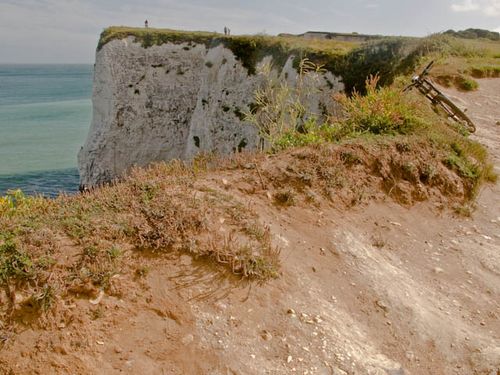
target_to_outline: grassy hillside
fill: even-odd
[[[293,51],[306,51],[311,60],[302,60],[301,75],[316,74],[319,63],[336,64],[336,69],[343,69],[346,82],[367,94],[340,94],[334,98],[342,107],[341,113],[326,113],[327,121],[321,123],[304,109],[302,85],[292,88],[283,82],[269,81],[255,93],[256,108],[245,115],[247,121],[257,127],[266,145],[265,152],[222,159],[212,155],[200,155],[191,165],[176,161],[133,171],[124,181],[81,195],[51,200],[39,197],[26,197],[19,191],[0,198],[0,332],[40,322],[48,312],[55,312],[63,300],[84,297],[96,298],[100,290],[113,294],[114,277],[120,274],[139,282],[157,257],[183,253],[198,260],[203,270],[215,270],[226,277],[263,282],[280,276],[280,252],[272,232],[249,203],[248,197],[257,196],[278,212],[293,207],[332,205],[344,209],[373,200],[391,199],[404,205],[430,200],[460,212],[468,212],[481,184],[496,180],[485,148],[467,137],[467,133],[430,108],[428,102],[416,93],[401,95],[401,85],[409,77],[397,78],[428,59],[439,58],[438,68],[449,74],[465,74],[490,62],[496,67],[498,45],[490,41],[460,42],[451,37],[436,36],[423,39],[390,39],[360,47],[334,42],[260,36],[227,37],[209,33],[191,33],[151,29],[110,28],[103,33],[99,47],[113,39],[134,36],[146,47],[171,41],[181,43],[225,43],[245,62],[251,73],[258,55],[270,52],[282,57]],[[368,74],[378,72],[383,75],[364,80]]]

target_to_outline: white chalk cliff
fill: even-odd
[[[113,40],[107,43],[97,52],[94,75],[93,114],[92,122],[86,142],[78,155],[81,187],[93,187],[110,181],[125,174],[133,166],[144,166],[155,161],[178,159],[190,160],[199,152],[217,152],[223,154],[256,148],[259,141],[257,130],[249,124],[245,123],[242,115],[253,101],[255,91],[263,82],[265,75],[250,74],[232,51],[221,44],[212,48],[194,42],[180,43],[166,43],[145,48],[132,37],[120,40]],[[329,72],[314,83],[318,88],[309,99],[309,106],[320,116],[324,108],[332,105],[331,93],[343,89],[342,83]],[[297,79],[297,73],[293,66],[294,56],[290,56],[285,65],[274,72],[293,85]],[[260,63],[271,62],[272,56],[267,56]]]

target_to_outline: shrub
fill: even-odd
[[[339,94],[334,97],[343,105],[345,113],[345,118],[339,126],[339,133],[343,136],[353,133],[396,134],[407,134],[416,128],[424,126],[425,122],[419,115],[415,106],[408,102],[407,98],[394,88],[376,88],[380,77],[376,76],[370,76],[366,81],[366,90],[367,94],[364,96],[355,91],[351,98],[345,94]]]
[[[307,143],[306,139],[293,138],[297,132],[307,133],[306,127],[315,122],[314,116],[305,105],[305,99],[317,89],[310,83],[317,80],[319,74],[324,70],[319,66],[304,58],[300,63],[296,86],[289,85],[287,81],[273,75],[270,63],[263,67],[260,73],[265,83],[254,94],[253,110],[244,113],[244,119],[257,128],[264,143],[262,149],[272,149],[278,142],[282,143],[278,148],[282,149],[288,141],[293,145],[303,142]]]
[[[50,201],[41,197],[27,197],[20,189],[8,191],[5,196],[0,196],[0,215],[3,214],[11,215],[24,213],[25,212],[29,213],[31,209],[42,208],[46,207],[50,205]]]
[[[279,191],[275,193],[273,197],[274,199],[275,204],[280,206],[289,207],[295,205],[296,203],[295,193],[291,190],[290,189],[286,189],[286,190]]]
[[[464,77],[460,77],[457,81],[457,85],[459,89],[461,89],[465,91],[473,91],[477,90],[479,86],[478,82],[470,78]]]
[[[294,147],[300,147],[308,145],[321,143],[327,141],[331,141],[335,139],[335,128],[329,123],[318,124],[317,119],[313,117],[305,122],[301,130],[302,131],[292,130],[286,131],[278,138],[274,142],[272,150],[277,151],[283,150]]]
[[[29,279],[33,277],[35,273],[35,266],[28,254],[18,250],[17,245],[11,241],[6,241],[4,244],[0,245],[0,285],[7,283],[11,278],[23,280],[24,279]]]

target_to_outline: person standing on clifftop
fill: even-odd
[[[224,35],[226,35],[227,37],[228,33],[228,29],[225,25],[224,30]]]
[[[145,20],[145,28],[148,28],[149,26],[148,20]]]

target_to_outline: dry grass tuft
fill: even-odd
[[[273,195],[274,201],[275,204],[279,206],[288,207],[293,206],[296,204],[296,200],[294,191],[290,189],[286,189],[277,192]]]

